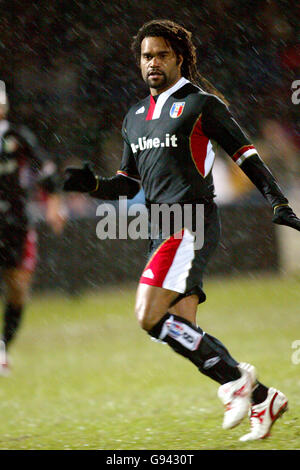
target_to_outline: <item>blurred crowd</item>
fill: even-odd
[[[10,100],[10,119],[25,124],[34,131],[46,152],[60,162],[61,168],[87,160],[93,161],[96,169],[104,175],[110,175],[118,169],[122,148],[120,131],[123,118],[129,106],[148,93],[141,79],[130,48],[132,38],[143,23],[154,18],[169,18],[180,23],[192,32],[197,49],[199,69],[225,96],[230,103],[232,112],[249,135],[285,190],[300,188],[300,157],[299,106],[292,103],[291,85],[300,75],[299,4],[286,0],[242,0],[196,1],[162,0],[105,1],[95,0],[54,0],[50,2],[33,0],[11,0],[0,3],[1,26],[0,45],[0,79],[5,80]],[[240,170],[231,163],[230,159],[220,153],[215,168],[215,179],[219,202],[224,203],[243,199],[251,201],[252,189]],[[69,203],[75,211],[84,212],[86,201],[71,195]]]

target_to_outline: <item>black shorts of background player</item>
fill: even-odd
[[[101,199],[117,199],[120,195],[132,198],[139,190],[139,180],[144,190],[147,207],[151,208],[155,204],[205,204],[204,246],[196,253],[194,235],[183,226],[181,240],[177,240],[174,233],[159,242],[151,240],[151,256],[142,274],[136,295],[136,315],[141,326],[153,337],[166,343],[176,352],[190,360],[203,373],[220,384],[218,395],[226,407],[223,424],[224,429],[232,428],[241,422],[251,408],[251,432],[243,436],[241,440],[253,440],[267,436],[274,421],[287,408],[287,398],[279,391],[258,382],[254,366],[235,360],[221,342],[201,329],[196,321],[197,307],[205,298],[202,288],[203,270],[218,243],[218,218],[215,204],[212,170],[215,155],[214,144],[220,145],[246,174],[270,204],[274,212],[273,222],[289,226],[300,231],[300,221],[293,212],[272,174],[259,156],[255,148],[234,119],[227,106],[214,89],[197,71],[195,46],[192,42],[190,33],[183,27],[168,20],[154,20],[142,26],[133,41],[133,49],[144,80],[150,90],[150,95],[130,108],[124,119],[122,132],[124,143],[124,149],[120,169],[115,177],[107,178],[97,176],[86,164],[83,169],[70,168],[66,170],[64,190],[89,192],[91,196]]]
[[[38,191],[42,192],[46,207],[45,211],[46,219],[58,235],[62,231],[65,220],[61,198],[57,192],[56,172],[54,162],[42,162],[36,149],[35,137],[27,128],[14,125],[5,118],[8,111],[8,99],[0,105],[0,266],[4,288],[4,307],[2,333],[0,343],[0,375],[7,376],[11,370],[7,352],[20,326],[27,301],[37,260],[37,233],[28,215],[28,206],[31,198],[36,196]]]

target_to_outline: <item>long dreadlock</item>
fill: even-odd
[[[197,61],[196,48],[192,41],[192,33],[180,25],[170,20],[162,19],[157,19],[146,23],[139,29],[137,34],[133,39],[131,48],[135,56],[138,65],[140,60],[141,43],[145,37],[163,37],[170,45],[178,58],[180,54],[183,58],[181,70],[182,75],[196,85],[203,89],[207,92],[219,96],[222,100],[226,102],[226,100],[222,94],[204,77],[199,72],[197,66]]]

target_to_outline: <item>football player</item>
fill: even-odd
[[[4,309],[2,335],[0,342],[0,375],[7,375],[10,371],[10,365],[7,352],[20,326],[28,296],[37,260],[37,234],[29,214],[29,204],[39,191],[45,201],[46,207],[45,214],[48,222],[57,234],[61,233],[65,219],[61,198],[58,194],[57,187],[56,167],[53,161],[42,162],[37,150],[35,136],[25,126],[17,126],[7,120],[6,116],[9,108],[7,95],[0,103],[0,266],[5,289]]]
[[[101,199],[117,199],[120,195],[132,198],[139,190],[141,184],[145,194],[146,205],[151,219],[151,208],[153,204],[181,205],[189,204],[193,209],[195,218],[200,205],[204,206],[204,243],[201,249],[195,250],[195,236],[189,228],[182,226],[180,239],[173,232],[167,237],[160,231],[160,237],[151,239],[150,243],[149,260],[141,276],[136,297],[136,315],[141,326],[152,337],[166,343],[177,353],[191,361],[199,371],[219,383],[218,395],[225,406],[223,429],[235,428],[251,410],[251,431],[240,439],[245,441],[263,438],[269,434],[272,424],[287,408],[288,400],[283,393],[258,381],[254,366],[240,362],[232,357],[226,347],[216,338],[198,326],[196,318],[198,304],[204,302],[206,297],[202,285],[203,272],[218,243],[220,232],[218,210],[214,200],[214,188],[212,171],[215,155],[215,144],[220,145],[249,178],[270,204],[273,212],[273,222],[300,230],[300,223],[269,169],[263,162],[254,146],[232,116],[226,103],[210,83],[198,73],[196,62],[196,51],[189,31],[169,20],[154,20],[142,26],[133,41],[132,48],[140,68],[142,77],[151,92],[148,96],[131,107],[125,117],[122,130],[124,149],[120,168],[116,176],[105,178],[95,174],[88,166],[67,169],[64,187],[66,191],[88,192],[91,196]]]

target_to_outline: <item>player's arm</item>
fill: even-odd
[[[48,194],[53,194],[59,190],[59,178],[56,163],[45,156],[45,152],[38,144],[36,136],[30,129],[25,126],[20,126],[14,130],[12,135],[16,140],[17,150],[23,154],[26,159],[33,177],[32,179],[37,186]]]
[[[2,148],[1,152],[3,160],[17,159],[21,156],[31,165],[38,170],[40,166],[38,159],[35,160],[34,147],[33,149],[32,143],[27,140],[26,136],[24,136],[18,127],[12,125],[9,130],[2,139]]]
[[[109,178],[106,178],[98,175],[94,172],[90,163],[86,162],[82,168],[67,168],[65,171],[65,178],[63,186],[64,191],[71,191],[87,193],[92,197],[104,200],[113,200],[118,199],[119,196],[126,196],[130,199],[136,195],[140,189],[140,185],[137,176],[131,176],[127,171],[123,170],[118,171],[117,174]]]
[[[140,189],[139,177],[133,154],[127,139],[125,125],[123,125],[122,133],[124,141],[123,155],[120,169],[117,174],[109,178],[96,175],[89,163],[85,163],[82,168],[67,168],[65,172],[65,180],[62,188],[66,191],[74,191],[88,193],[92,197],[104,200],[113,200],[118,199],[119,196],[126,196],[130,199],[136,195]]]
[[[61,233],[65,224],[66,219],[64,203],[60,193],[61,191],[57,164],[52,160],[44,156],[44,152],[39,146],[35,135],[27,127],[23,126],[18,129],[18,134],[19,144],[30,165],[30,169],[32,173],[32,177],[33,184],[31,189],[35,191],[38,189],[42,193],[45,204],[45,215],[46,221],[51,227],[56,234]]]
[[[270,204],[273,209],[273,222],[282,225],[287,225],[300,231],[300,222],[289,205],[289,201],[284,195],[275,178],[270,170],[257,153],[257,151],[233,117],[225,104],[220,100],[213,96],[209,96],[203,108],[202,117],[202,128],[204,133],[211,139],[216,141],[242,170]]]
[[[43,199],[45,203],[45,219],[52,229],[54,233],[58,235],[61,234],[64,228],[67,218],[63,196],[61,192],[61,185],[58,167],[55,161],[49,159],[45,160],[39,153],[39,159],[36,183],[37,187],[43,195]]]

